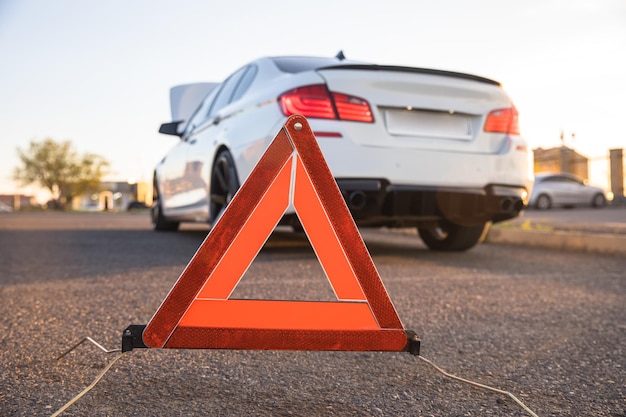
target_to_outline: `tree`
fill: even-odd
[[[70,205],[74,197],[92,191],[98,191],[102,177],[108,173],[109,162],[99,155],[88,153],[80,155],[74,150],[70,141],[57,142],[49,138],[41,142],[31,141],[27,150],[23,150],[18,147],[17,152],[22,163],[21,167],[15,168],[13,177],[23,185],[36,184],[50,191],[54,200],[61,209]]]

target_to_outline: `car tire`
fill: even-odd
[[[551,198],[547,195],[546,194],[542,194],[537,197],[537,199],[535,205],[536,208],[540,210],[547,210],[552,208],[552,202]]]
[[[167,220],[162,211],[162,205],[159,197],[157,196],[155,201],[150,210],[152,227],[156,231],[174,231],[178,230],[180,223]]]
[[[455,251],[465,251],[475,246],[480,242],[486,227],[486,223],[473,226],[463,226],[452,223],[448,221],[443,221],[436,226],[418,227],[418,234],[429,249],[437,251],[444,251],[448,252]]]
[[[231,154],[228,150],[224,150],[219,151],[213,163],[211,170],[209,212],[210,218],[209,222],[213,224],[217,221],[238,190],[240,186],[234,160]]]
[[[597,208],[605,207],[608,204],[604,195],[600,193],[598,193],[593,197],[592,202],[592,207]]]

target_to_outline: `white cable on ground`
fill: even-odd
[[[507,395],[512,399],[519,405],[529,414],[533,417],[539,417],[516,397],[512,393],[468,380],[451,374],[445,371],[427,359],[420,355],[418,355],[419,358],[430,365],[434,368],[439,372],[445,376],[468,384],[473,386],[501,394]]]
[[[51,417],[56,417],[66,410],[86,394],[99,382],[110,369],[114,364],[117,360],[121,358],[125,352],[122,352],[117,355],[100,373],[92,383],[62,407],[54,413]]]
[[[87,341],[91,343],[101,350],[106,353],[110,353],[117,352],[121,351],[121,349],[107,349],[90,337],[86,337],[71,347],[58,357],[57,360],[59,360],[75,349],[83,343]]]
[[[508,396],[513,400],[529,414],[533,417],[539,417],[516,397],[512,393],[475,382],[456,376],[447,372],[427,359],[420,355],[416,356],[428,364],[444,376],[470,385],[479,388]],[[123,356],[125,352],[121,352],[110,362],[109,362],[92,383],[53,414],[50,417],[57,417],[90,391],[105,375],[118,360]],[[120,351],[119,349],[108,350],[89,337],[86,337],[60,356],[58,359],[60,359],[84,342],[88,341],[92,343],[102,350],[108,353]]]

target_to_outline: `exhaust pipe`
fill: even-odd
[[[499,207],[500,206],[501,211],[508,213],[518,213],[525,208],[524,202],[520,199],[505,198],[500,201]]]
[[[364,192],[356,190],[350,193],[348,197],[348,205],[351,210],[358,211],[362,210],[366,205],[366,196]]]
[[[500,209],[503,211],[508,213],[514,211],[514,203],[512,199],[508,198],[505,198],[500,201]]]

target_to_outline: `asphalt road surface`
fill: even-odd
[[[626,416],[626,258],[487,244],[461,254],[430,253],[415,235],[369,232],[363,234],[376,266],[406,328],[418,332],[422,341],[421,354],[451,373],[513,393],[539,416]],[[129,324],[146,324],[206,235],[208,228],[186,226],[178,233],[152,233],[146,214],[108,214],[2,213],[0,223],[0,416],[49,416],[87,387],[114,356],[85,343],[59,361],[55,358],[87,335],[108,348],[118,348],[123,330]],[[124,354],[93,390],[62,414],[69,416],[233,416],[245,415],[310,416],[524,416],[528,414],[509,398],[448,379],[409,353],[353,352],[305,352],[137,349]],[[319,264],[304,235],[275,231],[238,286],[241,297],[315,299],[327,298],[329,289]]]

